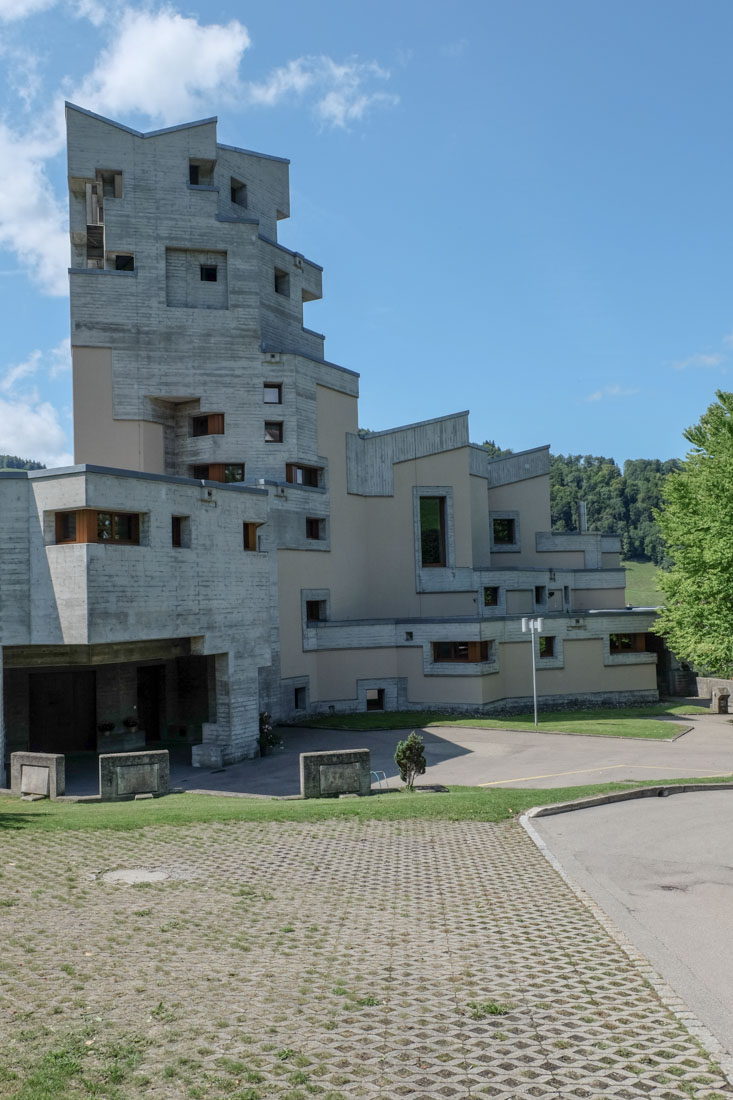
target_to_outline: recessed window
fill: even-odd
[[[282,403],[282,384],[278,383],[264,383],[263,390],[263,399],[265,403],[280,404]]]
[[[257,542],[257,529],[259,524],[252,522],[243,522],[243,549],[246,551],[257,551],[258,547]]]
[[[122,173],[118,171],[98,171],[97,176],[98,186],[101,185],[102,195],[103,199],[122,198]]]
[[[306,517],[306,538],[313,540],[320,540],[324,538],[324,532],[325,524],[323,519],[312,517]]]
[[[516,541],[516,524],[514,518],[494,518],[492,522],[493,528],[493,540],[496,545],[513,545]]]
[[[547,591],[546,586],[535,586],[534,591],[535,604],[542,605],[546,604],[547,600]]]
[[[446,566],[445,511],[445,497],[435,497],[421,496],[420,504],[421,563],[423,567]]]
[[[539,641],[539,654],[540,658],[551,658],[555,656],[555,636],[540,636]]]
[[[309,466],[288,463],[286,466],[286,479],[288,483],[299,485],[305,485],[311,487],[318,487],[320,483],[320,468]]]
[[[193,186],[212,186],[214,181],[213,178],[215,161],[198,159],[193,159],[189,161],[189,183]]]
[[[385,696],[384,689],[366,689],[366,711],[383,711],[385,704]]]
[[[197,164],[189,163],[189,183],[195,186],[199,185],[200,171],[199,165]]]
[[[290,277],[288,273],[280,269],[274,269],[274,288],[276,293],[288,297],[290,296]]]
[[[217,265],[201,264],[200,267],[200,277],[201,281],[212,282],[217,282],[218,278],[218,270]]]
[[[634,652],[644,652],[646,648],[646,634],[642,633],[614,633],[609,636],[609,643],[610,653],[615,654]]]
[[[78,542],[82,543],[96,542],[130,544],[139,544],[139,515],[135,513],[124,513],[100,511],[89,509],[85,509],[77,512],[56,513],[56,542]]]
[[[207,480],[225,483],[243,482],[245,477],[245,464],[230,464],[212,463],[210,464],[200,464],[192,466],[192,477],[199,480]]]
[[[212,414],[200,415],[192,418],[192,436],[201,436],[224,433],[224,413],[214,413]]]
[[[308,623],[326,621],[327,617],[327,600],[306,600],[306,619]]]
[[[448,662],[454,662],[475,663],[488,661],[494,645],[489,640],[477,642],[433,642],[433,661],[441,663]]]
[[[265,422],[264,429],[264,436],[265,442],[274,443],[283,443],[283,422]]]
[[[134,260],[134,256],[131,254],[115,254],[115,270],[120,271],[132,271],[135,269]]]
[[[243,182],[231,177],[230,182],[230,194],[232,203],[241,207],[246,208],[248,204],[247,201],[247,187]]]
[[[294,709],[299,710],[304,710],[306,707],[306,689],[304,686],[294,687]]]
[[[496,607],[499,603],[499,586],[485,586],[483,589],[483,599],[485,607]]]
[[[73,542],[77,541],[77,516],[76,512],[69,512],[65,513],[57,513],[56,518],[56,542]]]
[[[189,548],[191,544],[190,535],[190,516],[174,515],[171,518],[171,545],[176,548]]]

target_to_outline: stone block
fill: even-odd
[[[223,765],[223,758],[221,746],[203,743],[192,746],[192,767],[202,767],[221,768]]]
[[[11,791],[13,795],[46,796],[53,800],[65,793],[65,758],[63,754],[16,752],[11,754]]]
[[[133,799],[140,794],[149,794],[158,795],[167,793],[169,789],[169,755],[167,750],[156,750],[152,751],[114,754],[103,754],[99,756],[99,785],[101,801]]]
[[[730,694],[727,688],[717,686],[712,689],[710,710],[712,713],[725,714],[729,713],[729,700]]]
[[[369,795],[371,788],[370,750],[366,749],[341,751],[328,751],[305,753],[300,753],[300,779],[301,795],[305,798],[334,797],[344,794]]]

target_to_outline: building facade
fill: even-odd
[[[542,703],[650,701],[656,698],[656,640],[647,632],[653,613],[626,609],[618,539],[587,532],[561,535],[551,533],[547,446],[493,460],[469,440],[467,412],[381,432],[358,431],[358,376],[324,357],[324,337],[304,326],[304,304],[321,297],[321,267],[277,242],[277,222],[289,214],[288,162],[218,143],[214,118],[145,135],[67,104],[71,258],[70,279],[76,463],[69,469],[0,475],[3,528],[0,615],[5,750],[93,751],[103,726],[136,717],[149,741],[191,743],[194,763],[228,763],[255,754],[260,710],[287,721],[312,712],[436,708],[491,714],[526,705],[531,693],[530,643],[520,630],[523,615],[543,615],[544,631],[536,641],[537,684]]]

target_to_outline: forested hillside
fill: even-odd
[[[21,458],[17,456],[6,454],[0,454],[0,470],[7,469],[30,470],[45,469],[46,467],[42,463]]]
[[[586,501],[588,530],[621,535],[623,559],[661,563],[665,556],[660,532],[653,517],[653,510],[659,507],[664,480],[670,472],[681,467],[678,459],[663,461],[652,459],[626,460],[622,471],[613,459],[590,455],[552,455],[550,472],[552,527],[557,532],[578,530],[577,506],[580,501]],[[492,440],[483,444],[494,458],[512,452],[497,446]]]

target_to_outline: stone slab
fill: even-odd
[[[223,758],[221,746],[203,743],[192,746],[192,767],[204,767],[221,768],[223,764]]]
[[[371,788],[371,758],[369,749],[352,749],[354,750],[324,751],[300,754],[300,781],[301,795],[305,798],[334,797],[344,794],[369,795]]]
[[[149,794],[158,795],[168,793],[169,787],[169,754],[167,750],[154,750],[150,751],[113,754],[100,754],[99,759],[99,791],[101,801],[133,799],[140,794]]]
[[[24,795],[46,796],[53,800],[65,794],[65,758],[63,754],[23,752],[13,752],[11,756],[11,792],[13,796],[20,797]]]

